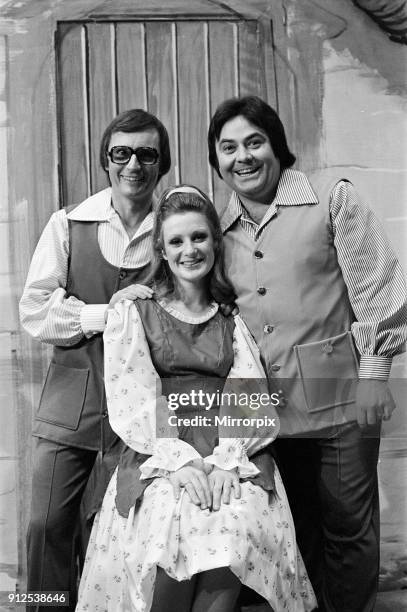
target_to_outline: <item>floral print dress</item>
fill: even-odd
[[[150,457],[140,466],[141,478],[150,480],[137,507],[133,506],[127,517],[121,516],[116,508],[117,470],[112,477],[101,508],[94,522],[79,590],[77,612],[148,612],[151,606],[157,567],[163,568],[169,576],[179,581],[191,578],[194,574],[220,567],[229,567],[241,582],[262,595],[275,611],[304,612],[316,608],[316,600],[295,540],[295,531],[285,491],[277,467],[275,471],[275,491],[271,494],[247,478],[254,478],[259,471],[249,456],[271,442],[272,438],[255,438],[255,430],[246,438],[220,438],[210,454],[204,457],[190,444],[179,437],[157,437],[157,406],[166,401],[158,372],[160,368],[147,328],[148,322],[135,303],[124,300],[110,310],[105,335],[105,380],[110,421],[113,428],[129,447]],[[237,469],[242,480],[240,499],[232,498],[229,505],[222,504],[219,511],[204,510],[192,503],[184,489],[177,501],[167,475],[195,459],[225,469]],[[233,331],[230,379],[265,379],[257,348],[242,320],[237,315]],[[187,317],[162,304],[150,306],[177,329],[177,320],[193,329],[202,331],[203,353],[208,349],[208,338],[219,314],[215,304],[204,317]],[[194,349],[200,348],[200,333],[194,333]],[[219,353],[219,340],[215,338],[213,352]],[[194,356],[185,354],[183,358],[187,364]]]

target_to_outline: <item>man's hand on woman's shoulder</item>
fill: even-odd
[[[109,303],[109,308],[111,308],[118,302],[125,299],[133,301],[138,298],[143,299],[151,299],[154,293],[153,289],[145,285],[139,284],[132,284],[125,288],[118,291],[114,293]]]

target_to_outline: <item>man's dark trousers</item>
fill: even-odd
[[[81,499],[98,452],[65,446],[45,439],[37,438],[34,454],[31,520],[27,537],[28,572],[27,581],[27,590],[56,591],[65,591],[70,584],[70,607],[55,606],[43,608],[48,611],[57,610],[74,610],[77,596],[75,583],[77,575],[75,542],[73,535],[79,526],[79,512]],[[71,559],[70,565],[65,561]]]
[[[274,442],[278,462],[294,519],[298,543],[308,572],[319,602],[319,610],[326,612],[372,612],[376,599],[379,562],[379,511],[377,467],[380,437],[380,426],[372,426],[362,431],[355,422],[337,428],[335,432],[324,437],[294,438],[281,438]]]

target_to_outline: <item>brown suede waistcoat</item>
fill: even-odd
[[[38,409],[35,416],[33,435],[63,444],[93,450],[104,450],[109,448],[117,437],[109,426],[105,397],[103,371],[103,335],[99,333],[89,338],[84,338],[74,346],[55,346]],[[118,268],[107,261],[101,253],[97,238],[98,223],[69,220],[70,242],[69,269],[67,283],[67,296],[74,296],[88,304],[107,304],[115,292],[135,282],[143,282],[147,275],[149,266],[137,269]]]
[[[329,211],[329,197],[337,181],[316,178],[311,184],[320,201],[316,204],[275,206],[274,214],[257,241],[250,237],[238,221],[233,222],[230,208],[226,209],[221,221],[224,234],[227,272],[238,296],[237,305],[260,349],[264,367],[273,390],[278,390],[286,403],[278,408],[280,420],[280,435],[309,435],[331,426],[355,419],[354,394],[358,368],[358,360],[350,330],[355,317],[348,297],[348,293],[337,258]]]

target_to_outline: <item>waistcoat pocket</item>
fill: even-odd
[[[36,419],[69,429],[77,430],[85,400],[89,374],[89,370],[68,367],[51,361],[42,393],[38,410],[36,414]]]
[[[339,406],[353,403],[355,399],[356,384],[359,364],[351,332],[345,333],[316,342],[293,346],[306,404],[309,413],[320,411]]]

